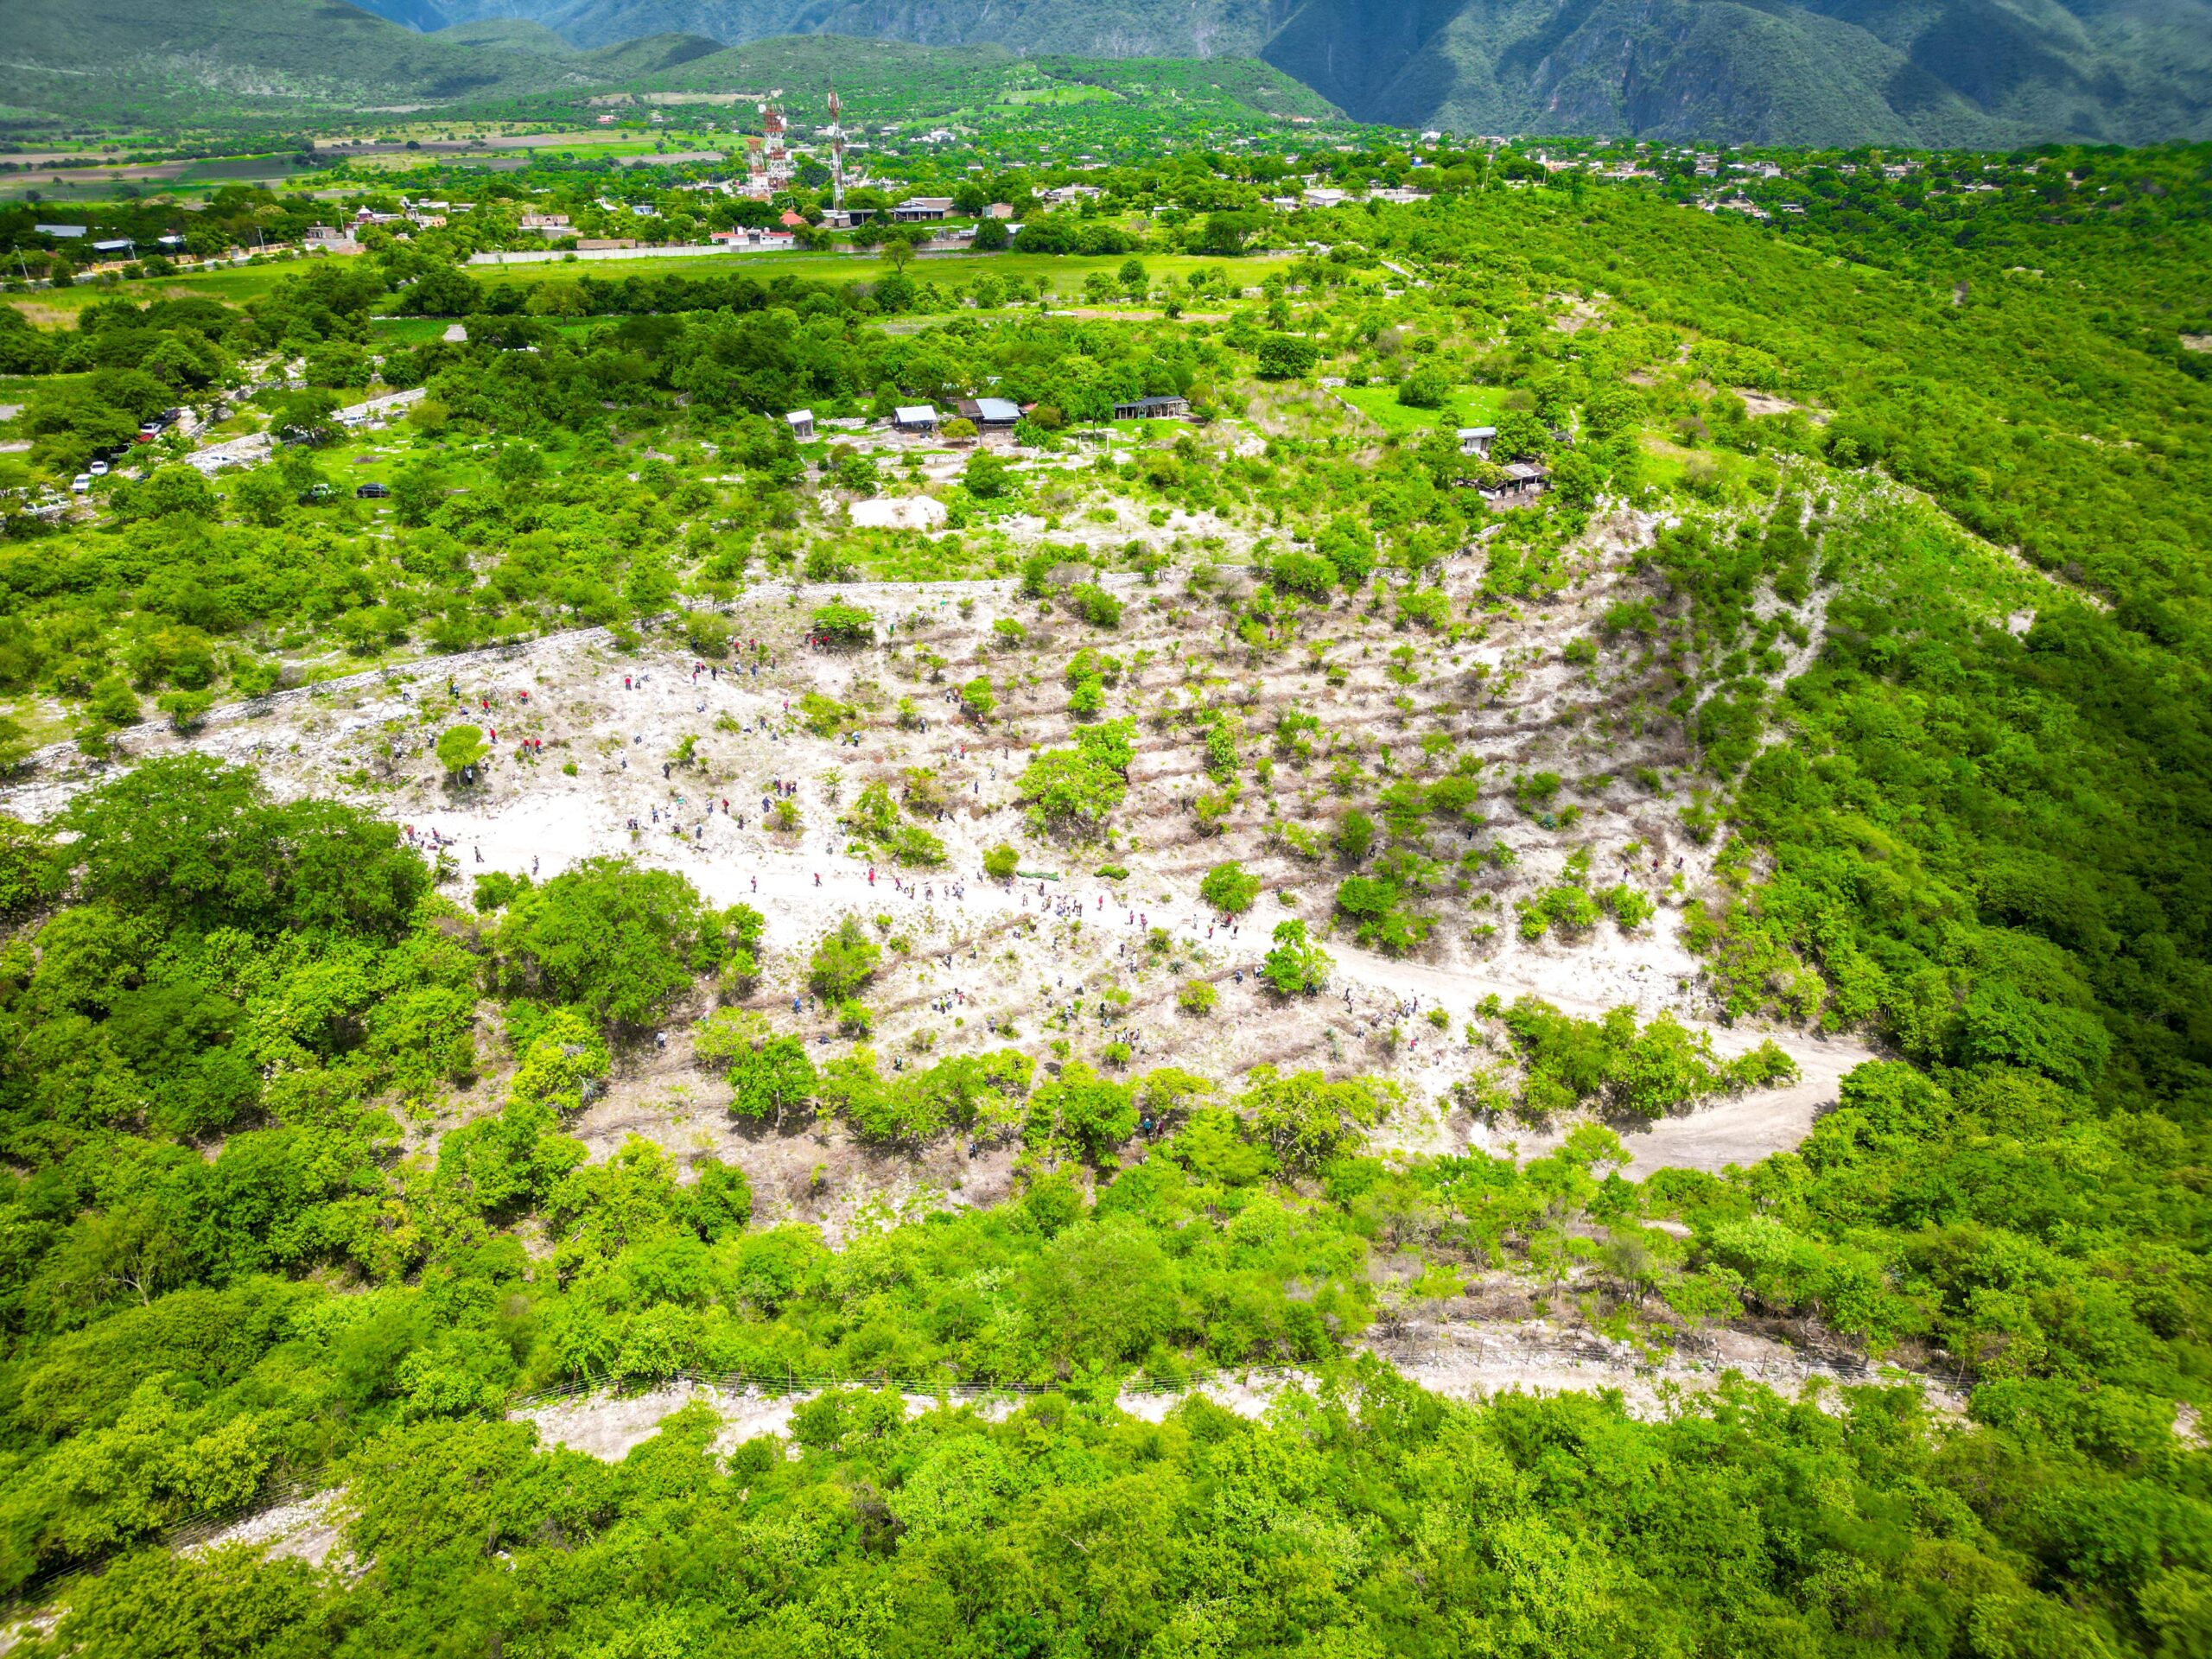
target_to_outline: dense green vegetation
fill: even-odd
[[[18,753],[35,723],[98,750],[153,706],[180,727],[285,676],[603,622],[616,652],[679,604],[683,652],[724,664],[737,643],[716,604],[764,572],[818,584],[790,619],[842,669],[883,641],[913,695],[843,681],[795,696],[785,724],[833,741],[942,719],[1011,742],[999,882],[1039,855],[1140,895],[1137,757],[1181,763],[1166,835],[1206,905],[1249,927],[1266,1018],[1324,1020],[1352,951],[1603,950],[1653,930],[1667,877],[1585,823],[1609,789],[1716,861],[1681,920],[1715,1011],[1857,1035],[1878,1046],[1800,1146],[1745,1169],[1628,1175],[1623,1129],[1792,1075],[1778,1046],[1713,1045],[1681,1022],[1499,997],[1450,1030],[1453,1109],[1561,1134],[1542,1157],[1373,1155],[1372,1133],[1427,1136],[1435,1107],[1352,1063],[1216,1077],[1012,1030],[969,1052],[877,1049],[871,1005],[906,951],[889,916],[845,914],[804,939],[628,858],[452,885],[370,811],[264,795],[251,774],[191,759],[143,765],[0,842],[0,1586],[108,1560],[36,1653],[1460,1653],[2193,1655],[2212,1629],[2206,1171],[2212,1164],[2212,389],[2202,366],[2205,157],[2180,150],[2017,164],[1997,189],[1955,199],[1808,163],[1816,210],[1768,225],[1685,207],[1686,182],[1486,188],[1468,153],[1433,201],[1240,219],[1275,164],[1101,170],[1111,194],[1056,228],[1130,241],[1057,289],[1097,315],[1054,315],[990,260],[852,262],[855,275],[461,270],[429,236],[230,294],[116,295],[0,330],[22,437],[0,551],[0,675]],[[1829,1411],[1735,1383],[1646,1421],[1607,1395],[1446,1406],[1359,1351],[1500,1291],[1661,1354],[1726,1326],[1906,1364],[1965,1397],[1945,1420],[1909,1388],[1853,1388]],[[678,1020],[753,1143],[833,1133],[888,1164],[968,1145],[1014,1160],[1007,1202],[862,1217],[839,1238],[758,1214],[745,1160],[630,1143],[594,1163],[575,1130],[618,1067]],[[841,1385],[724,1458],[699,1407],[616,1465],[540,1448],[509,1407],[537,1389],[652,1384],[683,1372]],[[846,503],[925,489],[910,458],[787,428],[979,394],[1015,398],[1039,471],[979,447],[928,488],[948,534],[853,531]],[[1472,734],[1531,664],[1467,652],[1524,614],[1561,620],[1549,723],[1679,757],[1599,777],[1491,764]],[[160,1548],[164,1529],[303,1476],[346,1484],[356,1573]],[[273,456],[204,480],[171,436],[60,525],[31,510],[48,486],[167,406],[222,397]],[[843,581],[916,570],[1014,579],[957,671]],[[838,800],[838,838],[944,881],[939,780],[914,766]],[[1124,1382],[1291,1367],[1307,1382],[1261,1426],[1194,1402],[1154,1426],[1114,1408]],[[1322,718],[1356,663],[1390,695],[1447,678],[1461,724],[1372,743]],[[427,394],[363,462],[331,428],[340,401],[415,385]],[[486,738],[434,693],[403,738],[464,775]],[[1262,234],[1328,245],[1269,265],[1162,245]],[[1147,391],[1187,397],[1201,420],[1128,435],[1114,405]],[[1556,858],[1516,906],[1480,907],[1518,842]],[[1269,875],[1204,845],[1241,810],[1263,820]],[[902,1404],[956,1386],[1022,1390],[1011,1416]],[[1548,467],[1536,505],[1486,505],[1508,461]],[[828,1011],[813,1036],[754,988],[772,971]],[[1221,994],[1192,976],[1172,1016],[1211,1036]],[[1163,664],[1131,623],[1173,613],[1186,654]],[[1102,501],[1152,534],[1069,540]],[[1458,410],[1495,416],[1488,460],[1459,453]],[[1303,911],[1274,909],[1280,868],[1312,875]],[[1603,535],[1634,548],[1588,587]]]

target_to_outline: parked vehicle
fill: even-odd
[[[79,496],[89,496],[92,485],[92,474],[89,473],[77,474],[71,484],[72,493]]]
[[[391,494],[390,488],[382,482],[370,481],[359,485],[354,493],[358,499],[376,499],[388,498]]]

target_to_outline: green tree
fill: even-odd
[[[874,618],[868,611],[841,602],[833,601],[817,607],[811,613],[810,621],[813,631],[830,643],[848,649],[873,644],[874,634]]]
[[[1014,486],[1014,480],[1011,467],[1004,457],[991,450],[978,450],[969,456],[963,467],[963,482],[969,493],[979,499],[994,500],[1008,494]]]
[[[1325,988],[1334,963],[1319,947],[1310,941],[1304,920],[1294,918],[1279,923],[1273,931],[1274,947],[1263,957],[1260,976],[1280,996],[1314,995]]]
[[[665,1015],[713,954],[701,950],[703,907],[690,883],[674,873],[641,868],[625,857],[588,859],[514,899],[493,941],[493,972],[503,990],[581,1007],[596,1020],[618,1027],[639,1027]]]
[[[1282,333],[1273,333],[1261,339],[1256,352],[1258,376],[1267,379],[1294,379],[1311,372],[1319,359],[1319,348],[1309,339]]]
[[[803,1112],[812,1103],[817,1090],[817,1073],[798,1038],[780,1035],[755,1046],[748,1045],[733,1058],[728,1073],[732,1091],[730,1111],[743,1118],[768,1121],[780,1132],[788,1116]]]
[[[817,944],[810,962],[808,984],[826,1002],[836,1005],[849,999],[873,978],[881,961],[881,949],[867,937],[857,918],[848,916]]]
[[[474,725],[461,724],[446,729],[440,736],[435,746],[438,760],[448,777],[455,777],[485,759],[490,751],[482,729]]]

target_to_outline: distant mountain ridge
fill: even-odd
[[[836,34],[941,45],[998,44],[1024,54],[1259,56],[1361,119],[1478,132],[1589,132],[1737,142],[2008,146],[2051,138],[2120,143],[2212,137],[2212,0],[1407,0],[1387,7],[1369,0],[362,0],[370,8],[413,28],[501,16],[538,22],[579,48],[671,32],[735,44],[785,34]]]
[[[0,51],[0,104],[61,113],[203,115],[210,98],[249,106],[402,107],[597,88],[658,74],[726,48],[722,42],[695,35],[662,35],[583,48],[529,20],[474,24],[457,29],[427,0],[379,0],[385,9],[442,26],[428,35],[342,0],[6,0],[5,51]]]

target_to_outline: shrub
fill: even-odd
[[[1324,598],[1333,589],[1338,580],[1338,568],[1328,559],[1293,549],[1276,556],[1269,568],[1270,578],[1277,588],[1310,598]]]
[[[1015,477],[1007,461],[995,452],[983,450],[972,454],[963,470],[963,483],[972,496],[983,500],[997,499],[1008,494],[1014,486]]]
[[[1275,332],[1261,339],[1256,352],[1257,373],[1263,379],[1292,379],[1309,372],[1319,360],[1320,349],[1313,340],[1299,336]]]
[[[810,690],[800,699],[799,712],[801,723],[812,735],[827,739],[857,728],[860,712],[853,706]]]
[[[474,879],[472,903],[474,909],[479,914],[487,914],[505,908],[519,894],[529,890],[532,884],[530,876],[493,871],[477,874]]]
[[[829,1003],[842,1003],[874,977],[881,960],[881,949],[868,938],[856,919],[848,916],[817,944],[810,959],[807,982],[815,994]]]
[[[987,875],[993,879],[1003,880],[1013,877],[1019,868],[1020,857],[1016,849],[1009,844],[1001,843],[987,850],[983,855],[983,866]]]
[[[1433,926],[1431,920],[1408,907],[1408,894],[1396,880],[1383,877],[1354,876],[1341,883],[1335,899],[1336,909],[1356,923],[1357,941],[1363,945],[1376,945],[1393,953],[1402,952],[1426,940]]]
[[[1532,815],[1549,805],[1562,787],[1562,779],[1556,774],[1547,771],[1530,774],[1516,775],[1511,787],[1516,806],[1525,814]]]
[[[1442,409],[1450,398],[1453,384],[1449,374],[1441,365],[1428,361],[1417,368],[1401,383],[1396,394],[1396,401],[1401,406],[1431,410]]]
[[[1242,914],[1250,909],[1262,887],[1260,879],[1244,871],[1238,862],[1232,861],[1213,866],[1201,880],[1201,895],[1212,908],[1231,914]]]
[[[687,643],[693,652],[701,658],[719,658],[728,655],[734,628],[728,618],[712,611],[694,610],[685,613],[684,628]]]
[[[1599,913],[1599,902],[1581,886],[1566,883],[1541,890],[1534,898],[1520,901],[1520,934],[1525,940],[1540,940],[1554,927],[1566,934],[1580,934],[1596,925]]]
[[[874,630],[872,614],[863,609],[840,601],[832,601],[814,608],[810,617],[811,630],[833,645],[849,648],[873,644]]]
[[[1598,904],[1612,915],[1624,931],[1633,931],[1645,925],[1656,912],[1656,902],[1641,890],[1622,884],[1604,890],[1598,894]]]
[[[1085,582],[1074,585],[1069,591],[1068,602],[1073,612],[1084,620],[1103,629],[1118,629],[1122,622],[1123,609],[1122,602],[1096,583]]]
[[[946,861],[946,851],[943,841],[918,824],[906,823],[899,825],[891,839],[893,855],[899,864],[931,868],[942,866]]]
[[[490,753],[482,729],[475,726],[464,724],[448,728],[439,738],[436,744],[437,759],[448,776],[455,776],[482,760]]]
[[[1535,998],[1524,995],[1502,1014],[1529,1077],[1523,1098],[1549,1111],[1600,1098],[1611,1107],[1648,1121],[1714,1093],[1772,1085],[1796,1076],[1796,1064],[1770,1042],[1732,1061],[1718,1061],[1706,1036],[1690,1032],[1664,1013],[1639,1029],[1632,1009],[1617,1007],[1598,1021],[1576,1019]]]
[[[1441,589],[1430,588],[1402,592],[1395,601],[1400,623],[1413,621],[1433,631],[1446,626],[1450,620],[1450,605],[1448,598]]]
[[[1207,981],[1191,981],[1181,986],[1177,995],[1177,1005],[1182,1011],[1195,1017],[1206,1017],[1213,1013],[1218,1002],[1218,994],[1215,986]]]

